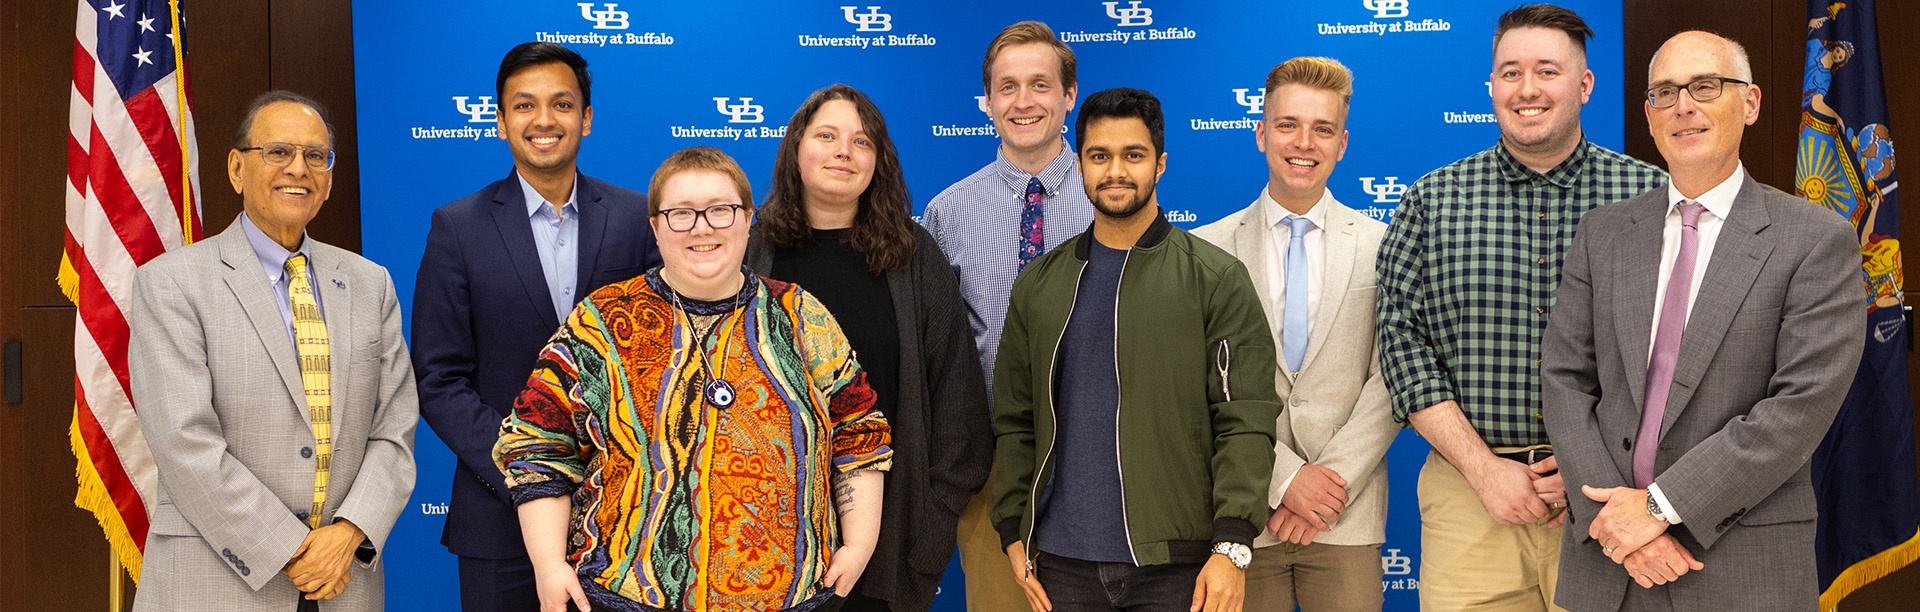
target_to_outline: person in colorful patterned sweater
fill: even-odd
[[[694,147],[669,156],[652,178],[648,203],[665,264],[644,275],[597,290],[578,306],[543,351],[493,451],[517,505],[544,611],[562,612],[570,602],[581,609],[629,611],[816,610],[853,588],[879,535],[884,474],[891,464],[890,429],[841,329],[821,303],[796,285],[756,276],[742,265],[752,218],[750,185],[735,160],[711,147]]]

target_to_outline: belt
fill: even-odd
[[[1553,456],[1554,452],[1551,446],[1539,446],[1508,452],[1494,452],[1497,457],[1511,460],[1530,465]]]

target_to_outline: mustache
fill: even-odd
[[[1134,181],[1129,179],[1118,177],[1112,177],[1100,181],[1096,186],[1096,191],[1103,190],[1111,186],[1119,185],[1131,188],[1138,189],[1138,184]]]

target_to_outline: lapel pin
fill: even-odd
[[[336,288],[341,289],[345,289],[346,287],[345,283],[337,279],[333,279],[332,281]]]

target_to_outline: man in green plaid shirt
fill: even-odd
[[[1566,495],[1541,418],[1540,342],[1549,316],[1565,250],[1586,211],[1666,185],[1666,175],[1657,168],[1585,141],[1579,122],[1581,107],[1591,95],[1594,77],[1585,64],[1585,44],[1593,31],[1572,11],[1549,5],[1530,5],[1503,13],[1496,29],[1491,95],[1502,136],[1498,145],[1427,174],[1406,191],[1381,246],[1378,261],[1378,332],[1382,364],[1396,419],[1410,424],[1435,447],[1419,477],[1418,491],[1423,527],[1420,596],[1422,610],[1552,610]]]

